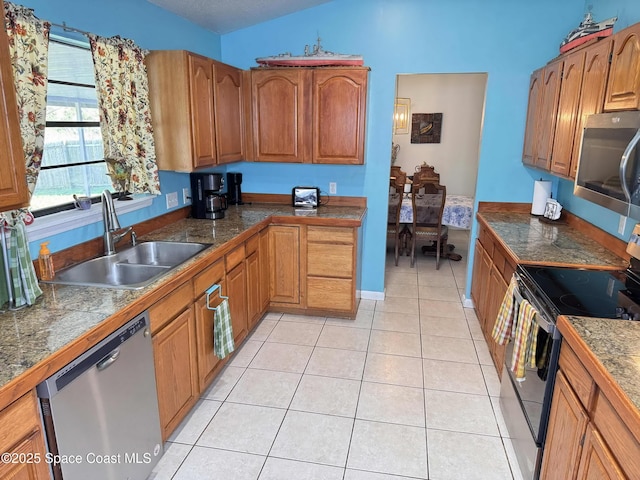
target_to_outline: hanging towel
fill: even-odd
[[[225,358],[227,355],[234,351],[235,347],[233,333],[229,304],[227,299],[223,299],[221,303],[213,310],[215,311],[214,318],[214,352],[217,357],[221,359]]]
[[[537,313],[535,309],[527,300],[523,299],[519,307],[517,322],[515,329],[514,340],[513,353],[511,361],[511,369],[517,381],[525,381],[525,367],[527,364],[527,358],[535,367],[535,352],[537,341],[537,330],[538,326],[534,322],[534,318]]]
[[[511,336],[511,332],[515,310],[514,293],[517,287],[517,282],[514,274],[511,279],[510,283],[504,296],[492,332],[492,338],[500,345],[505,344]]]
[[[14,290],[15,302],[15,307],[20,307],[24,305],[32,305],[38,296],[42,295],[30,256],[27,239],[26,229],[23,221],[19,218],[13,227],[10,227],[9,242],[9,263]]]

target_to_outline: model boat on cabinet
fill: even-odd
[[[600,22],[594,22],[590,12],[584,15],[586,16],[576,29],[572,30],[565,38],[560,45],[560,53],[565,53],[580,45],[581,45],[592,39],[610,36],[612,34],[613,26],[617,19],[617,17],[613,17]]]
[[[289,52],[273,56],[256,58],[258,65],[271,67],[276,66],[303,67],[324,66],[362,66],[364,62],[361,55],[340,54],[324,50],[320,43],[321,38],[317,38],[317,44],[311,48],[308,44],[305,47],[304,54],[296,56]]]

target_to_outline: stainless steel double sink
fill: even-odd
[[[169,272],[208,247],[208,244],[197,243],[152,241],[139,244],[112,255],[96,258],[57,272],[53,280],[44,283],[62,284],[122,289],[140,289],[152,283],[162,275]]]

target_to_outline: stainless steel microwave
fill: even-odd
[[[640,150],[637,145],[640,140],[640,111],[627,111],[623,112],[605,113],[588,116],[582,136],[578,168],[574,188],[574,195],[585,199],[625,216],[640,220]]]

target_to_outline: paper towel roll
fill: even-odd
[[[541,181],[535,181],[534,186],[531,214],[536,215],[543,215],[544,213],[547,199],[551,197],[551,181]]]

